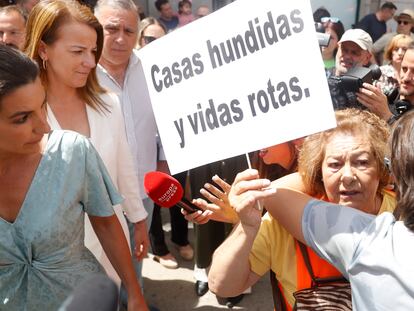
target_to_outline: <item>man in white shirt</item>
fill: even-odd
[[[107,89],[113,92],[119,97],[125,121],[127,139],[131,149],[140,183],[140,190],[144,205],[148,213],[147,225],[148,229],[151,223],[153,207],[153,203],[144,192],[143,181],[146,172],[156,170],[157,158],[157,129],[144,77],[139,72],[140,62],[133,49],[136,43],[139,18],[137,8],[132,0],[99,0],[95,9],[95,14],[104,29],[104,44],[101,58],[97,70],[98,79],[100,84]],[[142,262],[134,261],[137,274],[142,285]],[[130,225],[130,233],[133,234],[133,227]]]

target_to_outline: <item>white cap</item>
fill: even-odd
[[[413,11],[409,9],[405,9],[398,15],[394,16],[394,18],[397,22],[400,18],[404,17],[408,18],[408,20],[412,23],[414,23],[414,11]]]
[[[361,29],[348,29],[342,36],[339,42],[338,43],[349,41],[356,43],[362,49],[370,52],[372,48],[373,44],[372,38],[371,37],[368,33]]]

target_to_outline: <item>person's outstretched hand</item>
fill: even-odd
[[[232,223],[237,223],[238,219],[237,214],[231,207],[228,200],[228,194],[232,186],[216,175],[212,179],[216,185],[206,183],[200,192],[204,197],[205,199],[200,198],[192,200],[192,203],[204,211],[198,211],[190,214],[183,210],[182,212],[187,220],[200,224],[206,224],[210,219],[216,221]]]
[[[258,171],[253,169],[247,169],[237,175],[231,187],[228,197],[230,205],[236,212],[242,225],[256,229],[260,226],[262,213],[261,208],[258,208],[260,200],[271,196],[276,192],[276,188],[270,187],[271,183],[269,179],[260,179],[259,176]]]

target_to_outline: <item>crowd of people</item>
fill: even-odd
[[[5,2],[0,9],[0,214],[0,310],[57,310],[82,282],[98,274],[106,274],[116,285],[120,310],[158,310],[146,304],[141,263],[150,248],[154,260],[164,267],[175,269],[180,265],[168,248],[165,240],[160,209],[145,193],[143,180],[146,173],[157,170],[169,173],[144,77],[139,72],[138,50],[173,31],[209,14],[209,6],[200,6],[194,14],[191,0],[179,0],[176,14],[168,0],[154,1],[159,17],[146,17],[132,0],[103,0],[95,1],[53,0]],[[414,238],[412,186],[413,175],[414,95],[414,10],[400,10],[391,2],[385,2],[378,11],[362,18],[353,29],[346,30],[341,21],[322,8],[315,11],[314,18],[331,40],[320,49],[337,122],[336,128],[257,151],[249,155],[255,170],[249,169],[244,155],[209,164],[175,175],[200,210],[190,214],[175,206],[169,210],[172,231],[171,238],[182,260],[194,261],[195,294],[201,297],[209,290],[226,299],[228,308],[237,304],[259,279],[270,271],[275,310],[290,310],[301,303],[300,298],[307,289],[317,287],[315,279],[322,280],[349,291],[354,310],[408,310],[414,305],[411,261],[414,255],[409,245]],[[380,65],[381,77],[350,90],[342,81],[355,68],[373,68],[374,63]],[[189,244],[188,220],[195,224],[195,246]],[[393,19],[397,22],[396,32],[387,32],[386,21]]]

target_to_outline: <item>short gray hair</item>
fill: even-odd
[[[15,5],[9,5],[0,8],[0,14],[4,14],[6,15],[15,12],[20,15],[23,19],[24,20],[24,24],[26,24],[27,20],[27,15],[19,6]]]
[[[110,7],[116,9],[120,9],[135,12],[138,16],[138,9],[135,3],[131,0],[99,0],[96,4],[96,5],[94,10],[95,16],[99,17],[100,11],[103,7]]]

